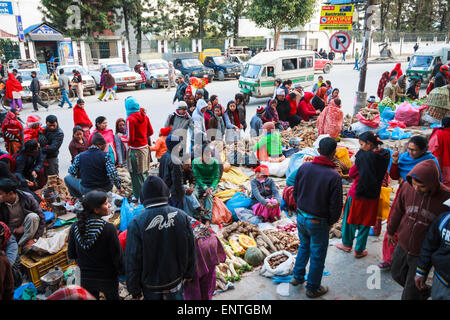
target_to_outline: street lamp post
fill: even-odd
[[[356,103],[354,107],[354,114],[356,115],[361,109],[365,107],[367,94],[365,91],[366,76],[367,70],[367,66],[369,51],[369,46],[371,34],[371,30],[373,18],[374,18],[376,3],[377,0],[368,0],[365,10],[364,27],[364,36],[362,52],[361,57],[361,61],[360,78],[358,87],[358,91],[356,93]]]

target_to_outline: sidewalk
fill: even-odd
[[[400,63],[407,62],[407,56],[400,56],[395,59],[384,58],[378,57],[371,57],[368,59],[368,63],[371,64],[377,64],[396,63]],[[346,57],[346,61],[342,61],[341,57],[338,57],[333,60],[333,65],[343,65],[345,64],[350,65],[354,65],[355,61],[353,57],[347,58]]]

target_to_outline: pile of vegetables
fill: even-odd
[[[342,238],[342,217],[340,220],[331,227],[329,234],[329,238],[331,239],[335,237],[340,238]]]
[[[271,253],[282,250],[285,250],[292,253],[297,253],[300,242],[296,235],[289,232],[278,231],[270,230],[265,230],[260,234],[266,236],[272,243]],[[258,237],[257,240],[258,242]]]
[[[121,181],[122,186],[125,190],[125,195],[127,196],[131,196],[132,194],[132,188],[131,177],[129,171],[125,168],[117,168],[118,174]]]
[[[378,109],[362,108],[360,111],[360,113],[366,120],[371,121],[378,115],[380,114],[379,110]]]
[[[388,98],[384,98],[379,104],[379,106],[388,107],[389,107],[394,111],[396,110],[396,106],[395,102],[393,102],[390,98],[386,97]],[[382,112],[382,110],[379,111]]]
[[[221,241],[227,257],[225,262],[220,264],[216,268],[216,289],[225,290],[227,283],[230,282],[241,281],[241,276],[244,272],[251,271],[252,267],[244,260],[238,256],[235,255],[233,249],[222,239]]]
[[[276,227],[278,231],[291,232],[297,232],[297,225],[295,223],[291,223],[284,226],[278,226]]]
[[[316,125],[316,121],[311,122],[303,123],[293,128],[285,130],[280,133],[282,140],[282,145],[289,145],[289,140],[294,137],[297,137],[301,139],[300,145],[297,147],[300,149],[311,147],[317,138],[316,131],[317,133]]]
[[[285,262],[288,258],[284,253],[280,253],[279,255],[272,256],[272,257],[268,259],[268,263],[271,268],[274,269],[278,267],[281,263]]]

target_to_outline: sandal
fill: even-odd
[[[346,252],[351,252],[352,248],[351,246],[347,246],[343,245],[342,241],[341,243],[338,243],[334,245],[337,247],[337,248]]]
[[[369,251],[365,250],[362,252],[354,251],[354,257],[359,259],[360,258],[367,256],[368,252]]]
[[[391,267],[391,263],[387,262],[383,262],[379,264],[378,263],[378,267],[383,270],[386,270],[390,268]]]

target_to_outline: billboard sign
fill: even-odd
[[[352,26],[352,22],[354,9],[354,5],[325,5],[321,7],[321,11],[320,24],[319,30],[351,30]]]

